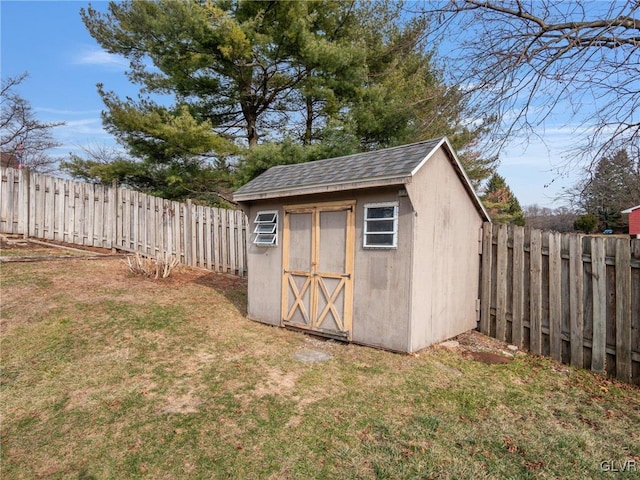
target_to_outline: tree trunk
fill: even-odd
[[[306,124],[305,133],[303,139],[303,145],[308,146],[311,142],[312,138],[313,116],[313,101],[311,97],[306,97]]]
[[[239,91],[240,93],[239,100],[241,108],[246,124],[246,137],[250,148],[257,146],[259,136],[256,129],[258,115],[257,112],[257,107],[251,87],[252,83],[252,70],[249,68],[245,70],[239,79]]]
[[[241,98],[241,106],[243,114],[246,124],[246,136],[250,149],[257,145],[259,136],[256,128],[257,120],[258,115],[254,106],[248,102],[243,102]]]
[[[247,137],[248,143],[250,148],[257,146],[259,137],[256,128],[256,118],[250,119],[252,120],[247,119]]]

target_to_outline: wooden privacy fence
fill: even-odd
[[[0,168],[0,233],[20,234],[31,237],[80,245],[122,250],[156,258],[176,257],[185,265],[240,275],[246,275],[246,218],[242,211],[198,206],[188,201],[184,203],[166,200],[128,189],[77,182],[10,168]]]
[[[640,384],[640,239],[611,236],[586,236],[579,234],[563,234],[514,226],[485,223],[483,229],[482,262],[480,294],[481,298],[480,332],[526,349],[535,354],[548,356],[567,364],[609,374],[627,382]]]

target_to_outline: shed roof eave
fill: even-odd
[[[631,207],[627,209],[622,211],[621,213],[625,214],[629,214],[636,210],[640,209],[640,205],[636,205],[638,206]]]
[[[233,194],[234,201],[239,202],[244,202],[258,200],[264,200],[276,198],[325,193],[338,192],[352,190],[359,190],[367,188],[372,188],[396,185],[403,185],[411,182],[412,175],[402,176],[385,177],[355,182],[349,182],[330,184],[307,185],[298,187],[257,192],[241,194]]]

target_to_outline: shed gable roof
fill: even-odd
[[[297,164],[274,166],[238,189],[234,194],[234,200],[238,202],[320,193],[331,192],[409,183],[414,175],[439,147],[444,147],[453,166],[481,215],[488,220],[489,216],[480,201],[446,137],[375,151],[359,153],[351,155]]]
[[[627,209],[622,211],[621,213],[625,214],[629,214],[636,210],[640,209],[640,205],[636,205],[638,206],[631,207]]]

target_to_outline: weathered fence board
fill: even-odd
[[[9,233],[20,233],[23,226],[19,214],[18,206],[22,203],[24,197],[21,188],[24,174],[22,170],[8,169],[3,168],[1,171],[0,192],[0,228],[2,232]]]
[[[584,337],[584,314],[583,301],[584,297],[583,276],[584,270],[582,252],[582,241],[578,235],[573,234],[569,236],[569,301],[570,323],[570,359],[571,365],[582,368],[584,363],[583,343]]]
[[[550,331],[549,335],[550,351],[551,357],[558,361],[562,360],[562,341],[561,337],[562,315],[562,275],[561,266],[562,262],[561,255],[561,243],[560,234],[556,232],[549,233],[549,327]]]
[[[605,244],[603,238],[591,238],[591,273],[593,312],[593,323],[591,357],[591,369],[598,372],[604,372],[605,365],[606,343],[606,320],[607,316],[606,303],[606,275],[605,252]]]
[[[631,381],[631,299],[632,295],[631,286],[631,260],[630,243],[625,240],[619,239],[616,241],[615,268],[616,276],[615,280],[616,292],[616,377],[627,381]]]
[[[536,354],[548,356],[573,366],[609,374],[627,382],[640,384],[640,240],[613,236],[587,236],[575,234],[563,234],[513,226],[486,223],[483,227],[480,328],[482,332],[513,343]]]
[[[522,347],[524,340],[524,310],[525,306],[524,299],[524,290],[525,286],[524,279],[525,268],[524,263],[524,229],[519,229],[514,232],[513,241],[513,252],[512,307],[512,336],[511,341],[515,346]]]
[[[530,333],[530,350],[534,353],[539,355],[542,354],[542,254],[542,240],[541,231],[532,230],[530,234]]]
[[[481,303],[480,326],[480,331],[486,335],[490,335],[490,316],[491,298],[492,286],[491,281],[493,268],[493,257],[491,253],[492,245],[491,229],[484,228],[482,235],[482,251],[481,278],[480,295]]]
[[[246,275],[246,221],[242,211],[196,206],[189,201],[182,203],[162,199],[113,185],[109,187],[78,182],[3,167],[0,171],[0,232],[94,247],[115,248],[156,258],[175,257],[183,264],[215,271],[242,275]]]

